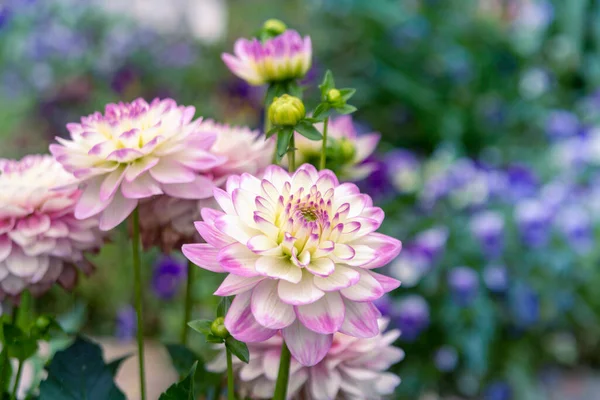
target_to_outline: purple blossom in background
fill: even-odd
[[[373,169],[369,176],[357,184],[361,188],[361,192],[364,192],[368,194],[373,198],[376,203],[393,194],[393,188],[388,179],[388,170],[387,172],[388,165],[375,157],[369,157],[364,161],[373,167]]]
[[[458,353],[454,347],[446,345],[448,346],[443,346],[436,351],[434,355],[434,363],[437,369],[442,372],[449,372],[453,371],[456,367],[458,362]]]
[[[384,295],[378,299],[373,302],[373,303],[381,313],[384,317],[391,317],[393,313],[393,304],[392,300],[389,295]]]
[[[407,246],[391,264],[389,268],[390,275],[401,281],[403,287],[414,287],[419,283],[421,279],[431,268],[431,259],[429,255],[422,251],[419,247]]]
[[[505,382],[498,381],[490,384],[485,388],[484,393],[483,400],[510,400],[512,397],[512,391],[509,385]]]
[[[483,273],[483,279],[486,286],[489,290],[495,293],[501,293],[505,291],[508,287],[508,272],[505,266],[499,265],[489,265],[484,268]]]
[[[117,311],[116,320],[115,337],[123,341],[127,341],[133,339],[136,334],[137,330],[137,326],[136,321],[137,315],[134,307],[130,305],[126,305],[121,308]]]
[[[538,178],[530,168],[522,165],[513,165],[508,168],[506,172],[508,181],[507,184],[508,193],[511,201],[517,201],[534,196],[538,189]]]
[[[522,328],[526,328],[535,324],[539,319],[540,308],[538,295],[528,284],[518,281],[512,289],[510,294],[511,310],[515,325]]]
[[[138,75],[137,71],[131,66],[124,66],[115,72],[110,83],[111,87],[116,93],[123,94],[126,90],[136,79]]]
[[[415,238],[413,242],[414,247],[425,254],[432,261],[441,256],[444,251],[449,234],[448,228],[441,226],[437,226],[424,231],[418,234]]]
[[[545,245],[549,241],[550,233],[551,215],[548,208],[542,202],[532,199],[519,202],[515,209],[515,219],[522,239],[525,244],[530,247],[540,247]]]
[[[565,110],[553,110],[548,116],[546,122],[546,134],[552,139],[561,139],[577,135],[579,131],[580,125],[578,117],[572,112]]]
[[[583,207],[572,206],[561,211],[557,217],[556,222],[560,230],[564,235],[571,246],[577,251],[581,253],[587,253],[593,248],[594,242],[594,237],[591,222],[591,217],[588,212]]]
[[[454,300],[459,306],[466,306],[470,305],[477,295],[479,288],[479,279],[476,271],[468,267],[462,266],[451,269],[448,275],[448,284]]]
[[[494,211],[484,211],[472,216],[470,223],[470,227],[472,234],[476,237],[479,242],[484,254],[489,258],[493,258],[497,257],[501,254],[503,249],[504,219],[501,213]]]
[[[175,258],[165,256],[158,261],[155,267],[152,280],[152,287],[154,292],[157,297],[164,300],[168,300],[174,297],[178,290],[180,285],[185,279],[187,275],[187,267],[185,262]]]
[[[396,305],[394,312],[396,325],[401,330],[402,334],[401,339],[407,341],[414,341],[420,334],[424,330],[429,326],[430,318],[429,306],[424,298],[418,295],[410,295],[401,299]]]
[[[420,184],[420,164],[415,154],[407,150],[397,149],[387,153],[385,157],[385,162],[387,166],[388,182],[391,182],[393,186],[398,192],[403,194],[415,192]]]
[[[7,5],[0,5],[0,29],[1,29],[9,22],[11,15],[11,11]]]

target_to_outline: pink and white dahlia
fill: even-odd
[[[211,197],[214,185],[210,176],[204,172],[223,163],[225,159],[209,152],[217,137],[216,133],[199,131],[200,119],[192,122],[195,111],[194,107],[177,106],[176,101],[155,99],[150,104],[140,98],[130,103],[107,104],[104,114],[97,112],[81,119],[81,123],[72,123],[67,125],[72,140],[56,137],[59,144],[50,145],[50,151],[62,165],[85,184],[84,191],[75,208],[75,216],[81,220],[99,214],[100,230],[110,230],[126,219],[142,199],[164,194],[172,197],[197,200]]]
[[[218,207],[212,198],[208,199],[193,200],[162,195],[140,203],[140,222],[142,239],[145,249],[158,245],[166,254],[186,243],[201,240],[193,224],[201,218],[200,211],[202,207]],[[216,186],[223,186],[230,175],[245,173],[256,174],[263,171],[270,164],[275,146],[274,138],[265,141],[260,131],[243,127],[231,126],[214,122],[210,120],[205,120],[198,127],[198,132],[204,133],[208,135],[216,134],[216,140],[210,150],[211,153],[223,158],[224,162],[206,171]]]
[[[373,133],[358,135],[351,116],[345,115],[330,119],[328,126],[327,155],[327,168],[332,169],[342,180],[356,181],[365,178],[373,172],[377,167],[375,163],[364,162],[375,151],[380,139],[380,134]],[[312,141],[297,133],[295,137],[296,153],[296,161],[300,163],[310,163],[318,166],[322,149],[322,141]],[[319,131],[323,132],[323,123],[315,125]]]
[[[215,189],[215,199],[223,211],[204,208],[202,213],[203,220],[195,225],[206,243],[184,245],[183,252],[190,260],[202,268],[229,274],[215,293],[220,296],[236,296],[225,319],[225,326],[236,339],[246,342],[260,342],[272,337],[280,330],[294,357],[303,365],[315,365],[326,355],[331,345],[333,334],[338,331],[354,337],[372,337],[378,334],[377,320],[381,315],[372,302],[400,285],[397,280],[372,272],[374,268],[381,267],[397,256],[401,248],[401,241],[375,232],[385,217],[383,211],[373,205],[370,197],[360,193],[355,184],[340,184],[331,170],[317,171],[311,164],[304,164],[292,176],[278,166],[269,166],[260,179],[248,174],[232,176],[227,180],[226,190]]]
[[[19,161],[0,159],[0,251],[0,297],[17,296],[25,289],[29,289],[35,294],[41,294],[56,282],[68,288],[72,287],[76,281],[78,268],[87,273],[91,273],[92,267],[83,256],[84,252],[98,250],[102,243],[97,217],[78,221],[74,216],[74,208],[81,195],[81,191],[73,183],[75,179],[57,162],[49,155],[30,155]]]
[[[380,333],[371,338],[357,338],[339,333],[334,334],[331,348],[322,360],[314,366],[306,367],[292,357],[288,387],[288,399],[295,400],[311,399],[316,400],[379,400],[393,393],[401,379],[396,375],[386,371],[404,358],[404,351],[391,345],[400,335],[400,331],[394,330],[385,333]],[[261,399],[269,399],[273,397],[281,350],[281,336],[277,335],[264,342],[249,344],[250,362],[245,364],[234,356],[234,369],[242,398]],[[215,372],[223,372],[226,368],[226,360],[224,350],[213,362],[208,365],[208,369]],[[381,318],[378,322],[382,332],[387,328],[388,321]]]
[[[262,43],[256,37],[251,40],[243,38],[237,40],[234,46],[234,55],[223,53],[222,59],[233,74],[253,85],[261,85],[272,82],[303,78],[311,67],[312,59],[312,46],[310,37],[302,37],[296,30],[287,30],[281,34]]]

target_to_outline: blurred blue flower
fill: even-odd
[[[431,257],[418,247],[410,246],[406,246],[395,260],[390,265],[389,270],[391,275],[402,282],[402,286],[408,288],[416,286],[424,275],[431,269]]]
[[[363,180],[358,185],[362,191],[368,194],[373,198],[376,203],[393,194],[393,188],[388,179],[388,167],[386,163],[372,156],[366,159],[365,162],[374,167],[374,168],[370,175]]]
[[[479,242],[484,254],[491,259],[497,257],[502,253],[504,242],[503,238],[504,232],[504,219],[503,215],[495,211],[483,211],[471,217],[470,224],[470,230]]]
[[[393,312],[393,302],[389,295],[384,295],[378,299],[373,302],[374,304],[378,309],[384,317],[391,317]]]
[[[421,232],[415,238],[412,244],[413,246],[424,254],[432,261],[438,258],[444,252],[449,233],[448,228],[441,226],[437,226]]]
[[[479,288],[479,279],[476,271],[468,267],[462,266],[451,269],[448,275],[448,284],[454,301],[461,306],[466,306],[470,305],[477,295]]]
[[[483,396],[484,400],[510,400],[512,397],[512,391],[509,385],[505,382],[500,381],[496,381],[488,385],[484,390],[484,394]]]
[[[449,372],[453,371],[456,367],[458,363],[458,353],[456,349],[451,346],[447,345],[441,347],[435,352],[434,357],[434,363],[437,369],[442,372]]]
[[[521,328],[527,328],[538,322],[540,314],[539,296],[529,285],[523,282],[517,282],[513,287],[510,294],[511,310],[515,325]]]
[[[420,164],[415,154],[407,150],[401,149],[397,149],[387,153],[385,157],[385,162],[387,166],[388,179],[396,190],[401,193],[412,193],[416,191],[420,184]]]
[[[506,169],[507,181],[507,188],[510,196],[510,200],[515,201],[530,197],[536,194],[539,185],[537,176],[535,174],[532,169],[522,165],[515,164]]]
[[[0,29],[1,29],[9,22],[11,15],[11,11],[7,5],[0,5]]]
[[[579,131],[580,125],[578,117],[572,112],[565,110],[553,110],[548,116],[546,122],[546,134],[552,139],[559,139],[577,135]]]
[[[548,208],[540,201],[533,199],[528,199],[518,203],[515,209],[515,219],[522,239],[525,244],[530,247],[542,247],[548,242],[550,235],[551,215]]]
[[[136,320],[137,316],[136,312],[133,306],[129,305],[125,305],[117,311],[116,322],[115,337],[123,341],[127,341],[132,339],[136,335],[137,329],[137,324]]]
[[[556,222],[560,230],[565,236],[570,245],[577,251],[581,253],[586,253],[593,249],[594,243],[594,239],[593,230],[591,224],[591,217],[587,211],[581,206],[571,206],[560,211],[560,212],[556,219]]]
[[[152,282],[152,287],[156,296],[161,299],[168,300],[174,297],[178,290],[180,285],[185,279],[187,275],[187,267],[185,262],[173,257],[164,256],[156,264],[153,275]]]
[[[501,293],[505,291],[508,287],[508,272],[505,266],[499,265],[489,265],[484,268],[483,273],[483,279],[486,286],[489,290],[495,293]]]
[[[395,321],[398,328],[401,330],[402,334],[401,339],[407,341],[414,341],[420,334],[424,330],[429,326],[430,320],[429,306],[424,298],[418,295],[409,295],[399,300],[394,310]]]
[[[115,72],[111,80],[110,85],[111,87],[116,93],[123,94],[126,90],[137,78],[138,74],[135,68],[131,66],[124,66]]]

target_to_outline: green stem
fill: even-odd
[[[329,117],[326,117],[324,121],[323,131],[322,148],[320,159],[320,164],[319,169],[321,170],[325,169],[326,165],[326,159],[327,139],[328,127]]]
[[[233,369],[232,354],[229,349],[226,349],[227,363],[227,384],[228,390],[227,392],[228,400],[235,400],[234,381],[233,373]]]
[[[182,327],[181,338],[181,342],[183,345],[187,345],[188,331],[188,327],[187,323],[191,320],[191,313],[193,302],[193,297],[192,292],[194,280],[194,275],[195,265],[190,261],[188,261],[187,268],[187,277],[185,297],[185,302],[184,317]]]
[[[285,342],[282,343],[280,362],[278,374],[273,400],[286,400],[288,382],[289,378],[290,367],[291,359],[291,354]]]
[[[288,165],[289,172],[294,172],[296,168],[295,163],[295,132],[293,132],[290,140],[288,154],[288,161],[289,167]]]
[[[21,378],[23,365],[23,361],[19,360],[17,373],[15,381],[12,392],[12,398],[16,400],[17,398],[17,394]]]
[[[132,215],[133,232],[132,243],[135,293],[135,305],[137,317],[137,339],[139,363],[139,370],[140,388],[141,400],[146,400],[146,395],[144,353],[143,319],[143,308],[142,310],[143,294],[141,271],[140,246],[139,215],[138,208],[135,208]]]

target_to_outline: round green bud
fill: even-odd
[[[49,318],[45,316],[41,316],[37,318],[35,322],[35,326],[41,330],[45,330],[50,324],[50,322],[51,322]]]
[[[281,34],[286,31],[287,27],[285,23],[280,20],[276,19],[270,19],[264,22],[263,29],[271,35],[276,36]]]
[[[272,124],[276,126],[294,126],[305,117],[306,113],[303,102],[299,98],[285,94],[280,97],[275,98],[269,108],[268,113],[269,118]]]
[[[341,103],[342,101],[341,93],[338,89],[332,88],[327,93],[327,101],[332,104],[336,105]]]
[[[344,162],[350,161],[354,159],[356,153],[356,149],[354,144],[353,142],[345,138],[341,138],[338,142],[339,149],[340,155]]]
[[[211,327],[211,333],[215,336],[220,338],[225,339],[229,336],[229,332],[228,331],[224,325],[224,318],[222,317],[218,317],[212,322]]]

